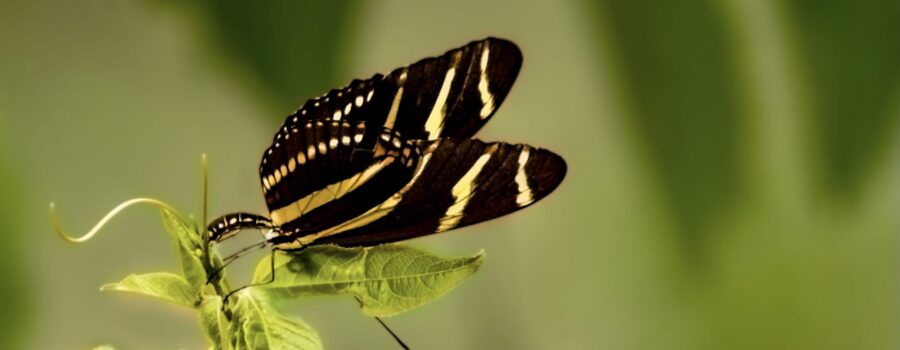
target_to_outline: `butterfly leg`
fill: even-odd
[[[266,246],[267,242],[264,241],[257,244],[244,248],[239,251],[234,253],[227,257],[223,259],[223,265],[216,269],[207,279],[206,284],[209,284],[214,278],[218,277],[222,270],[223,270],[231,263],[235,261],[242,256],[251,251],[262,248]]]
[[[255,283],[244,286],[236,289],[230,292],[224,297],[223,301],[223,305],[226,304],[229,297],[237,292],[250,287],[254,287],[266,285],[275,282],[275,253],[278,248],[272,248],[270,256],[270,277],[268,281],[259,283]],[[299,249],[302,250],[303,248]]]

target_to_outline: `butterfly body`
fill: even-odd
[[[449,230],[495,218],[525,207],[544,197],[559,185],[566,172],[565,162],[556,154],[533,146],[485,142],[471,138],[490,118],[507,95],[521,66],[521,53],[515,45],[502,39],[487,38],[393,71],[387,75],[378,74],[367,80],[355,80],[346,87],[308,101],[296,112],[288,117],[264,154],[259,168],[261,183],[271,218],[243,214],[240,218],[227,215],[210,223],[208,233],[215,242],[226,239],[242,228],[267,228],[266,238],[276,249],[295,250],[313,244],[333,243],[344,246],[364,246],[397,241]]]

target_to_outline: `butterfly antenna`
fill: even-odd
[[[399,337],[396,333],[392,331],[382,319],[376,316],[375,315],[375,320],[379,322],[381,325],[395,340],[403,349],[408,350],[410,349]],[[357,297],[354,297],[362,308],[363,304],[361,300]]]

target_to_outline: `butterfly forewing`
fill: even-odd
[[[309,120],[338,120],[365,121],[370,128],[369,140],[382,128],[398,130],[406,139],[470,138],[486,123],[506,97],[521,67],[522,54],[515,44],[502,39],[488,38],[451,50],[440,56],[424,59],[409,66],[396,69],[386,76],[378,74],[365,81],[355,80],[342,89],[332,91],[318,98],[309,101],[299,110],[287,118],[282,129],[288,129]]]

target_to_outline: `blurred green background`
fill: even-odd
[[[487,224],[408,242],[449,256],[487,250],[485,266],[472,280],[433,304],[388,321],[414,349],[900,349],[900,177],[897,121],[900,113],[900,5],[897,1],[767,0],[675,1],[624,0],[582,1],[351,1],[326,3],[146,0],[0,1],[0,151],[0,349],[84,349],[104,343],[124,349],[205,349],[193,312],[128,295],[100,294],[98,286],[136,272],[178,269],[155,209],[134,209],[115,219],[93,242],[70,246],[51,233],[46,204],[56,200],[63,226],[80,234],[116,203],[137,196],[157,197],[195,215],[200,215],[199,158],[205,152],[211,160],[211,216],[238,210],[265,212],[256,172],[258,158],[284,117],[305,100],[358,77],[368,77],[489,35],[511,39],[523,48],[525,63],[514,90],[479,138],[532,144],[555,150],[569,162],[569,175],[557,192],[534,207]],[[318,298],[298,302],[293,310],[319,331],[328,349],[399,347],[348,298]]]

